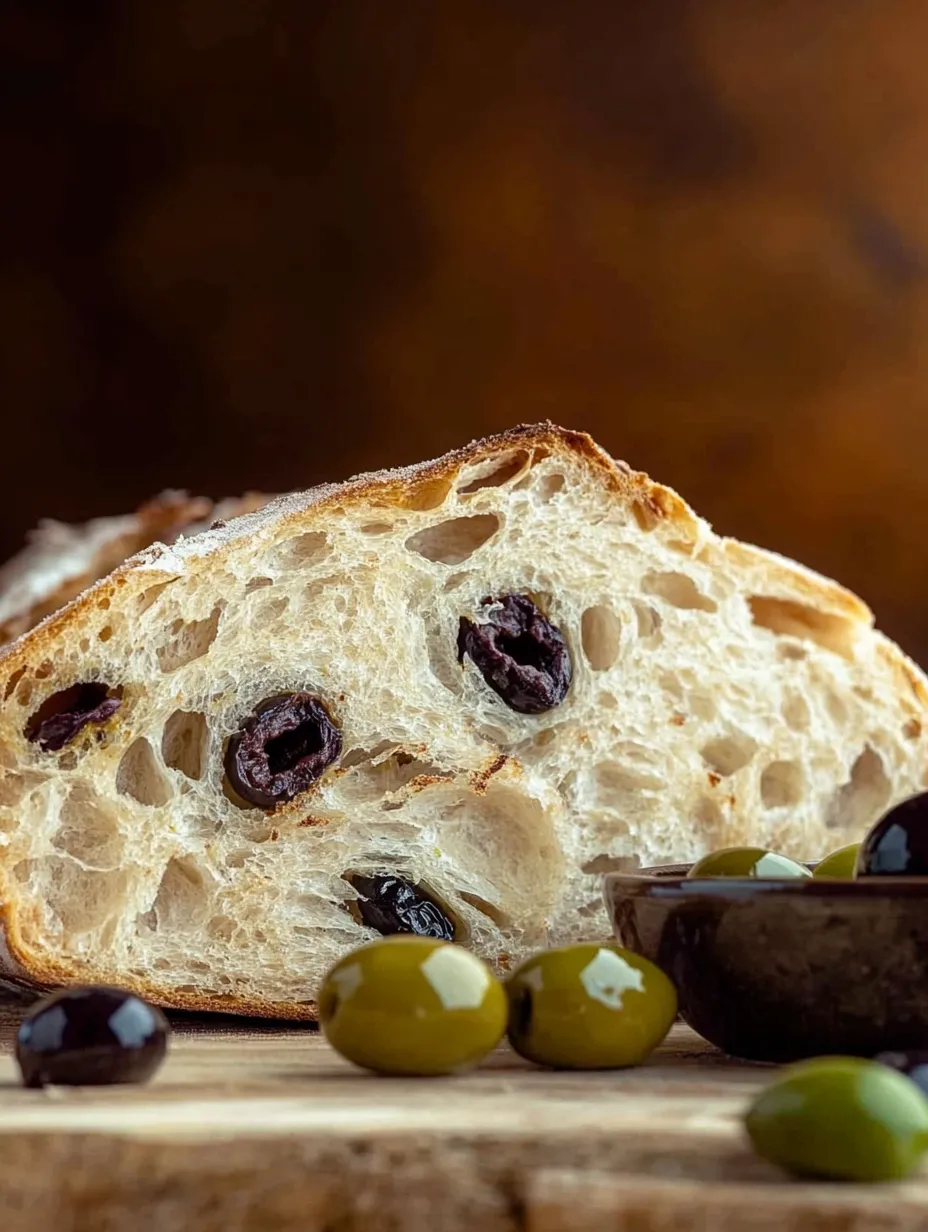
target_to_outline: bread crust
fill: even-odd
[[[0,647],[16,639],[62,607],[129,558],[155,542],[173,542],[181,533],[195,534],[205,530],[214,518],[230,519],[262,507],[271,497],[255,492],[220,502],[179,491],[168,490],[151,499],[130,515],[100,518],[76,527],[49,520],[30,533],[28,545],[0,568]]]
[[[873,617],[866,605],[842,587],[790,561],[730,540],[717,540],[678,494],[610,457],[587,434],[546,423],[520,426],[459,448],[438,459],[403,468],[359,475],[341,484],[320,486],[303,493],[282,497],[256,511],[172,545],[155,544],[134,556],[0,653],[0,665],[6,678],[37,658],[61,635],[79,634],[85,613],[127,588],[137,594],[156,582],[183,577],[189,564],[269,529],[297,528],[310,510],[315,523],[319,513],[368,504],[394,509],[432,507],[464,469],[513,449],[547,450],[554,455],[581,457],[594,467],[617,501],[627,504],[638,519],[656,519],[670,525],[683,550],[696,554],[705,546],[729,553],[745,566],[762,569],[771,595],[781,583],[785,594],[800,595],[819,610],[839,614],[866,631],[873,627]],[[183,992],[159,981],[154,972],[145,977],[115,973],[91,959],[62,962],[30,950],[23,940],[17,903],[17,889],[6,868],[0,865],[0,910],[7,950],[0,953],[0,970],[7,979],[40,987],[78,980],[117,982],[148,998],[173,1008],[311,1021],[316,1015],[313,1001],[273,1001],[233,995],[214,996]],[[882,638],[878,649],[928,724],[928,681],[895,645]],[[499,766],[486,769],[484,782]]]

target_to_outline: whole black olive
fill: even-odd
[[[40,1088],[49,1085],[103,1085],[147,1082],[157,1071],[166,1053],[170,1027],[162,1012],[128,991],[104,986],[94,986],[63,989],[39,1002],[20,1025],[16,1043],[16,1055],[25,1087]]]
[[[569,650],[561,632],[538,608],[529,596],[509,594],[498,600],[486,597],[482,606],[490,608],[485,621],[479,624],[462,617],[459,622],[458,643],[458,659],[462,664],[465,654],[469,656],[487,683],[513,711],[526,714],[539,714],[556,707],[566,698],[572,677],[572,665]]]
[[[874,825],[861,844],[856,866],[856,876],[879,875],[928,876],[928,793],[916,796],[896,806]]]
[[[233,788],[245,801],[267,811],[291,800],[311,786],[341,754],[342,736],[322,702],[308,693],[291,693],[270,698],[260,704],[241,729],[230,738],[225,755],[226,774]]]

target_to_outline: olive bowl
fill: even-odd
[[[873,1056],[882,1051],[928,1050],[928,878],[877,877],[855,880],[806,879],[686,878],[690,865],[670,865],[606,877],[605,898],[618,943],[661,966],[677,987],[681,1018],[701,1036],[727,1053],[750,1060],[780,1062],[827,1054]]]

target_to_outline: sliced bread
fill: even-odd
[[[0,656],[0,875],[7,976],[44,984],[96,979],[128,986],[164,1005],[312,1019],[316,986],[328,965],[352,946],[395,928],[425,931],[467,943],[503,972],[537,947],[605,936],[601,874],[639,864],[693,859],[718,846],[751,843],[812,859],[855,838],[891,803],[927,786],[928,694],[923,674],[875,628],[865,604],[838,586],[773,554],[718,536],[673,492],[613,461],[585,435],[538,424],[481,441],[433,462],[301,493],[174,545],[147,548]]]

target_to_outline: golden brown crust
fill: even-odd
[[[765,580],[765,593],[775,597],[778,584],[795,596],[796,591],[813,606],[872,628],[874,621],[873,614],[860,598],[837,583],[813,572],[775,553],[732,539],[723,539],[722,543],[726,557],[741,568],[763,569]]]
[[[7,904],[0,913],[0,919],[10,956],[20,969],[0,972],[3,980],[26,989],[42,990],[77,982],[119,985],[164,1008],[196,1012],[213,1012],[291,1021],[315,1021],[317,1016],[315,1001],[299,1002],[273,1001],[252,997],[199,995],[175,990],[154,980],[132,975],[122,971],[114,972],[101,965],[72,961],[66,964],[57,962],[48,956],[31,953],[23,944],[16,917]],[[9,904],[9,888],[4,875],[0,874],[0,884],[5,901]]]
[[[660,493],[670,506],[669,518],[685,532],[697,522],[694,514],[678,496],[652,482],[647,476],[618,465],[585,433],[560,428],[548,422],[516,427],[450,452],[438,459],[399,470],[361,474],[341,484],[321,485],[297,496],[283,497],[196,539],[197,549],[190,540],[169,552],[158,542],[127,560],[14,643],[0,649],[0,671],[10,674],[53,640],[66,626],[79,623],[83,613],[129,583],[136,583],[140,590],[158,576],[162,581],[174,558],[184,561],[219,549],[226,543],[271,523],[284,528],[300,522],[311,508],[315,515],[328,509],[369,500],[386,508],[410,508],[417,497],[427,494],[437,480],[451,481],[464,467],[488,459],[506,447],[531,446],[583,457],[598,469],[605,483],[617,496],[630,501]]]

